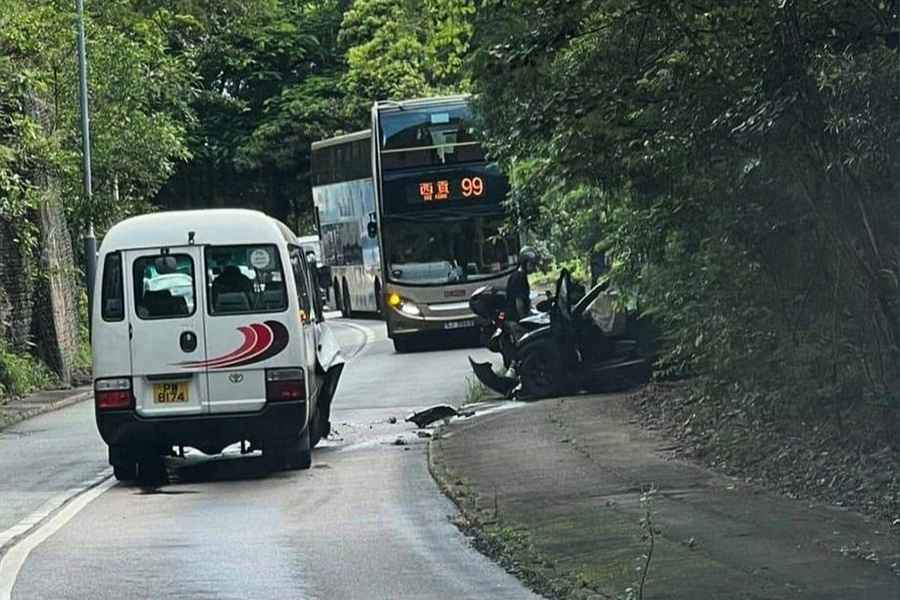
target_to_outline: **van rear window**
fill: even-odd
[[[121,253],[111,253],[106,255],[103,266],[101,297],[101,315],[104,321],[112,322],[124,320],[124,291]]]
[[[160,319],[186,317],[195,314],[194,262],[190,256],[183,254],[164,255],[144,256],[136,259],[133,264],[133,274],[135,306],[138,317],[142,319]]]
[[[284,275],[278,250],[275,245],[237,245],[233,246],[207,246],[205,253],[208,292],[207,296],[210,315],[229,315],[268,312],[281,312],[287,309],[287,295]]]

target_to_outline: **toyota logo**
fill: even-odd
[[[236,384],[242,382],[244,378],[243,374],[237,373],[231,373],[228,378],[231,382]]]

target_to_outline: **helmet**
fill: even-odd
[[[534,248],[529,246],[525,246],[520,249],[518,256],[518,261],[520,265],[524,265],[526,266],[530,264],[533,268],[536,268],[540,262],[540,256]]]

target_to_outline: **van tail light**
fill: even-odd
[[[286,368],[284,369],[271,369],[266,371],[266,399],[270,402],[306,400],[305,376],[302,368]]]
[[[120,410],[133,408],[134,404],[134,400],[132,392],[132,378],[122,377],[118,378],[99,379],[95,381],[94,388],[95,406],[97,410]]]

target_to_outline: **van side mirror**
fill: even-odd
[[[315,273],[316,275],[318,286],[323,289],[327,289],[331,286],[332,274],[330,265],[319,265],[316,269]]]

